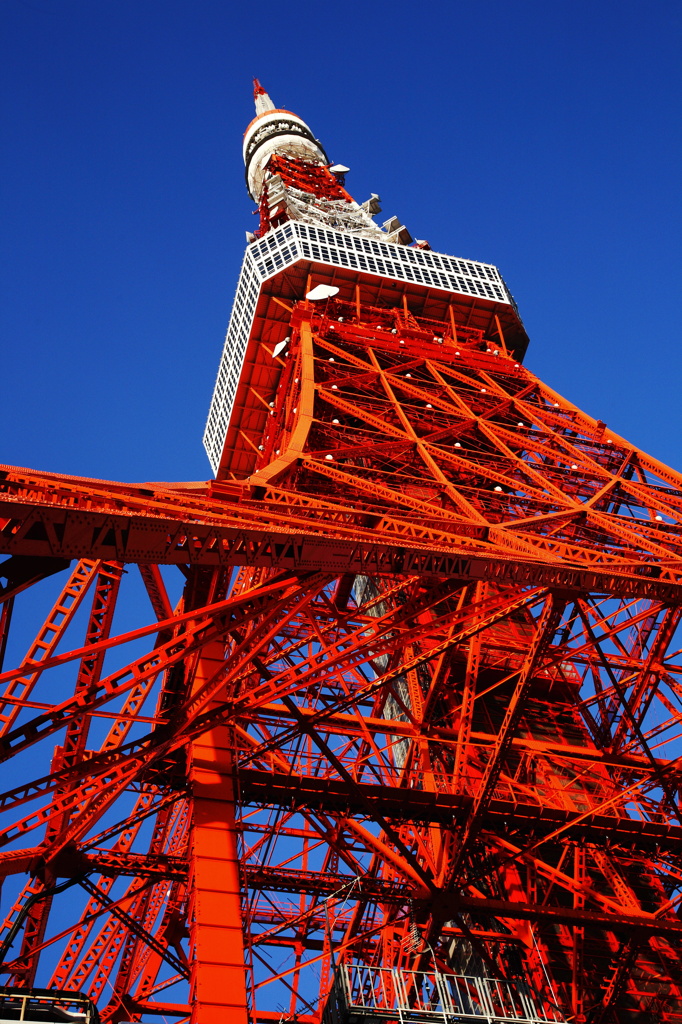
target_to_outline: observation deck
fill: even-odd
[[[460,324],[487,332],[494,330],[497,317],[508,347],[520,361],[528,346],[528,338],[511,295],[498,269],[493,265],[296,221],[288,221],[247,246],[244,258],[203,439],[214,473],[219,476],[223,450],[240,450],[239,432],[228,434],[235,406],[246,409],[255,404],[251,389],[261,392],[276,387],[277,366],[270,353],[290,333],[289,314],[292,304],[302,299],[311,285],[327,284],[339,288],[339,299],[355,303],[360,295],[363,305],[392,307],[404,302],[417,317],[446,321],[452,313]],[[240,401],[238,394],[243,369],[245,393]]]

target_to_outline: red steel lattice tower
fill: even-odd
[[[125,484],[2,467],[0,503],[2,693],[0,755],[9,765],[0,799],[0,865],[5,883],[2,1011],[40,1020],[69,1008],[106,1022],[172,1020],[196,1024],[508,1021],[682,1022],[682,827],[678,738],[681,730],[682,478],[555,393],[522,365],[528,337],[497,268],[432,252],[395,218],[377,226],[378,196],[358,205],[304,121],[274,105],[256,82],[256,116],[244,136],[247,187],[260,208],[260,226],[247,248],[205,435],[215,477],[207,483]]]

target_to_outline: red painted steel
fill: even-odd
[[[232,761],[232,740],[228,726],[218,726],[199,735],[192,741],[189,751],[189,774],[193,811],[189,851],[189,902],[188,911],[191,945],[192,984],[191,995],[194,1017],[201,1024],[223,1024],[225,1020],[247,1023],[243,936],[241,919],[240,876],[234,810],[235,803]],[[195,689],[199,692],[218,674],[222,674],[224,646],[217,641],[202,650],[195,677]],[[226,693],[217,695],[216,700],[225,699]]]
[[[433,299],[411,293],[378,302],[375,283],[316,304],[304,299],[314,274],[299,295],[283,302],[289,353],[272,364],[264,429],[261,397],[253,396],[255,451],[245,472],[243,450],[228,456],[217,483],[128,485],[4,467],[0,487],[0,543],[5,553],[1,648],[5,656],[0,757],[9,764],[0,801],[0,868],[7,892],[5,980],[18,988],[40,984],[92,995],[105,1021],[320,1021],[336,968],[343,962],[525,979],[546,1009],[573,1021],[682,1021],[682,817],[679,806],[682,673],[682,478],[543,385],[506,346],[500,316],[472,328],[455,300],[435,319]],[[274,157],[272,167],[297,188],[341,189],[327,169]]]

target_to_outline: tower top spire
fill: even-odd
[[[254,78],[254,95],[256,115],[246,129],[243,146],[243,155],[245,164],[247,187],[250,194],[257,202],[260,198],[266,165],[271,156],[276,153],[280,155],[318,165],[324,165],[330,163],[321,143],[317,140],[308,126],[300,117],[282,108],[277,108],[258,79]]]
[[[259,115],[271,110],[276,110],[275,106],[267,92],[261,84],[257,77],[253,79],[254,86],[253,90],[256,112]]]

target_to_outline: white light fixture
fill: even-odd
[[[305,297],[307,300],[318,301],[330,298],[338,294],[340,288],[328,285],[321,284],[316,286],[307,293]]]
[[[272,357],[275,358],[281,354],[286,348],[290,340],[290,337],[286,337],[286,338],[276,344],[272,352]]]

